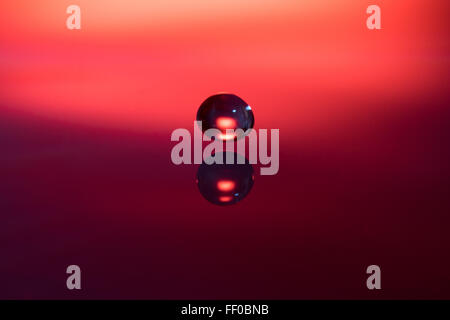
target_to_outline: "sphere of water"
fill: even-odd
[[[254,116],[251,107],[243,100],[239,97],[233,94],[216,94],[206,99],[201,105],[198,110],[196,120],[202,122],[202,131],[204,132],[209,129],[217,129],[221,131],[221,135],[218,137],[224,140],[239,138],[245,135],[254,125]],[[242,129],[244,133],[240,134],[227,135],[226,130],[228,129]]]

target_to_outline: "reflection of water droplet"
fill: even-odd
[[[209,165],[204,162],[199,167],[196,180],[201,194],[209,201],[218,205],[230,205],[238,202],[245,198],[250,191],[253,185],[253,168],[246,158],[244,164],[237,164],[237,158],[244,159],[243,157],[233,152],[234,164],[220,164],[214,164]],[[226,154],[231,152],[224,153],[218,153],[215,157],[223,157],[224,161],[226,158]]]
[[[235,138],[235,136],[229,136],[225,134],[227,129],[242,129],[245,133],[249,129],[253,128],[254,124],[254,116],[250,106],[247,103],[237,96],[233,94],[217,94],[206,99],[199,108],[197,115],[197,121],[202,121],[202,128],[203,132],[212,128],[218,129],[222,132],[221,139],[226,140]]]

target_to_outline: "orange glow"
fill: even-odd
[[[220,134],[219,137],[221,140],[229,140],[234,139],[236,135],[234,134]]]
[[[218,190],[223,191],[230,191],[234,189],[235,188],[235,184],[234,181],[228,180],[220,180],[219,182],[218,180],[217,186]]]
[[[236,122],[233,118],[225,117],[218,117],[216,121],[217,127],[220,129],[234,129],[236,126]]]
[[[232,200],[233,198],[230,196],[221,196],[220,198],[219,196],[219,201],[224,202],[228,202]]]
[[[412,94],[426,94],[430,91],[446,87],[440,76],[447,64],[440,66],[436,61],[448,61],[437,56],[447,48],[443,42],[447,34],[444,0],[379,1],[382,8],[382,30],[372,31],[365,26],[368,1],[342,0],[247,0],[188,1],[140,0],[79,0],[73,2],[82,7],[81,30],[67,30],[65,23],[67,6],[73,3],[67,0],[15,0],[0,2],[0,42],[2,46],[0,66],[0,93],[2,106],[38,116],[97,127],[149,132],[185,127],[201,101],[210,95],[223,91],[235,93],[256,108],[255,116],[261,128],[282,128],[285,137],[326,136],[343,126],[357,117],[384,116],[389,112],[398,112],[394,104],[382,110],[379,103],[366,103],[368,96],[380,99],[409,99]],[[216,123],[219,129],[233,128],[233,118],[225,117]],[[221,140],[232,140],[234,136],[222,135]]]

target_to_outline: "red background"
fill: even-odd
[[[325,0],[131,1],[95,1],[19,0],[0,3],[0,277],[0,298],[231,298],[276,299],[319,298],[450,298],[450,197],[450,126],[448,1]],[[197,108],[206,97],[221,91],[236,93],[253,107],[257,128],[280,128],[280,172],[274,176],[256,176],[254,188],[245,200],[231,207],[216,207],[202,198],[195,185],[196,166],[174,166],[170,160],[170,134],[175,128],[192,128]],[[65,268],[72,263],[82,268],[82,291],[67,291]],[[368,291],[365,285],[367,265],[378,264],[382,271],[382,291]],[[366,29],[366,7],[372,3],[381,6],[382,30]],[[81,7],[82,30],[66,29],[66,6],[75,3]]]

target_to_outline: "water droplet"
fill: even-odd
[[[214,128],[219,130],[223,133],[219,138],[225,140],[242,137],[244,135],[233,136],[226,135],[226,129],[242,129],[246,134],[254,125],[254,117],[253,112],[249,105],[244,100],[233,94],[217,94],[206,99],[199,108],[197,114],[197,121],[202,121],[202,131],[204,132],[209,129]]]

